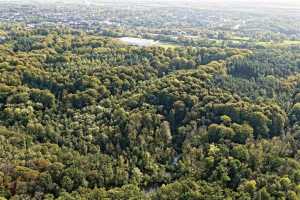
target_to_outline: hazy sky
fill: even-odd
[[[126,3],[130,2],[134,4],[135,3],[139,3],[144,2],[152,4],[155,3],[159,5],[167,4],[170,5],[181,5],[185,6],[187,5],[206,6],[211,6],[211,5],[220,7],[225,6],[229,7],[232,6],[238,6],[236,5],[248,7],[246,6],[248,6],[260,8],[261,7],[279,7],[277,6],[284,7],[295,7],[300,8],[300,0],[73,0],[73,2],[76,1],[82,2],[86,4],[95,3],[100,3],[100,4],[104,2],[115,3]],[[50,0],[53,1],[71,1],[72,3],[72,0]],[[44,0],[39,0],[42,1],[46,1]]]
[[[232,3],[237,2],[252,3],[256,2],[255,3],[259,2],[262,3],[274,3],[289,4],[293,3],[294,4],[299,4],[300,2],[300,0],[19,0],[21,2],[27,1],[31,1],[46,2],[46,1],[51,2],[80,2],[80,1],[84,3],[85,2],[95,2],[99,3],[104,2],[126,2],[130,1],[133,2],[163,2],[181,2],[179,3],[194,2],[203,3],[203,2],[207,3],[212,2],[221,2]],[[4,1],[8,2],[11,1],[15,1],[13,0],[0,0],[0,1]]]
[[[258,7],[256,8],[268,6],[269,7],[279,6],[288,7],[295,7],[299,8],[300,6],[300,0],[0,0],[0,2],[3,1],[9,2],[18,1],[23,3],[25,2],[32,1],[42,3],[47,2],[51,2],[51,3],[55,2],[76,3],[90,4],[97,3],[95,4],[108,3],[126,3],[130,2],[132,4],[144,2],[147,3],[155,3],[159,5],[159,4],[178,5],[190,5],[190,4],[202,6],[208,5],[207,6],[213,5],[220,6],[234,6],[238,5],[256,7]]]

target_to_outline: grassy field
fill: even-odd
[[[261,46],[268,47],[285,47],[289,46],[300,45],[300,40],[293,41],[291,40],[284,40],[286,41],[278,42],[257,42],[256,44]]]
[[[173,48],[180,47],[180,45],[179,44],[169,43],[159,43],[158,46],[166,48]]]

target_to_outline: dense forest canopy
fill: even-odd
[[[0,200],[78,200],[110,200],[214,200],[233,199],[247,200],[300,199],[300,35],[299,22],[282,13],[279,20],[274,20],[275,15],[267,14],[260,20],[261,13],[219,11],[213,14],[209,9],[202,10],[182,8],[154,9],[150,6],[144,10],[131,9],[87,7],[47,6],[5,2],[0,8]],[[152,39],[158,42],[153,45],[138,46],[125,44],[118,38],[125,37]],[[73,14],[84,10],[89,12]]]

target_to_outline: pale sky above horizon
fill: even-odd
[[[258,7],[267,5],[271,6],[275,5],[288,6],[300,6],[300,0],[0,0],[0,2],[23,2],[21,3],[30,2],[47,3],[51,2],[52,3],[56,2],[77,3],[89,4],[96,3],[118,3],[116,2],[125,3],[129,2],[132,3],[139,3],[143,2],[148,3],[159,3],[178,4],[178,5],[182,4],[182,5],[190,3],[196,4],[198,3],[202,5],[208,4],[225,5],[225,4],[232,5],[238,4],[241,5],[254,5]]]
[[[136,1],[137,2],[154,2],[152,1],[159,2],[179,2],[183,3],[188,2],[200,2],[198,3],[205,2],[225,2],[229,3],[240,2],[251,3],[256,2],[281,3],[300,3],[300,0],[130,0],[132,2]],[[53,2],[63,2],[65,1],[70,2],[74,1],[75,2],[81,2],[79,1],[86,2],[84,1],[93,2],[99,2],[97,3],[106,2],[127,2],[128,0],[18,0],[21,1],[33,1],[46,2],[44,1]],[[0,0],[1,1],[5,1],[7,2],[9,0]],[[11,0],[13,1],[15,0]]]

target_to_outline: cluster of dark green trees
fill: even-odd
[[[299,126],[300,114],[299,66],[300,50],[296,48],[260,50],[246,50],[226,48],[203,48],[181,47],[175,48],[127,46],[114,39],[106,38],[67,29],[38,29],[28,30],[15,26],[1,27],[6,39],[0,46],[0,199],[24,200],[28,199],[89,200],[99,199],[126,200],[150,199],[157,200],[192,199],[198,200],[211,199],[251,199],[264,200],[281,199],[296,200],[300,198],[300,130]]]

